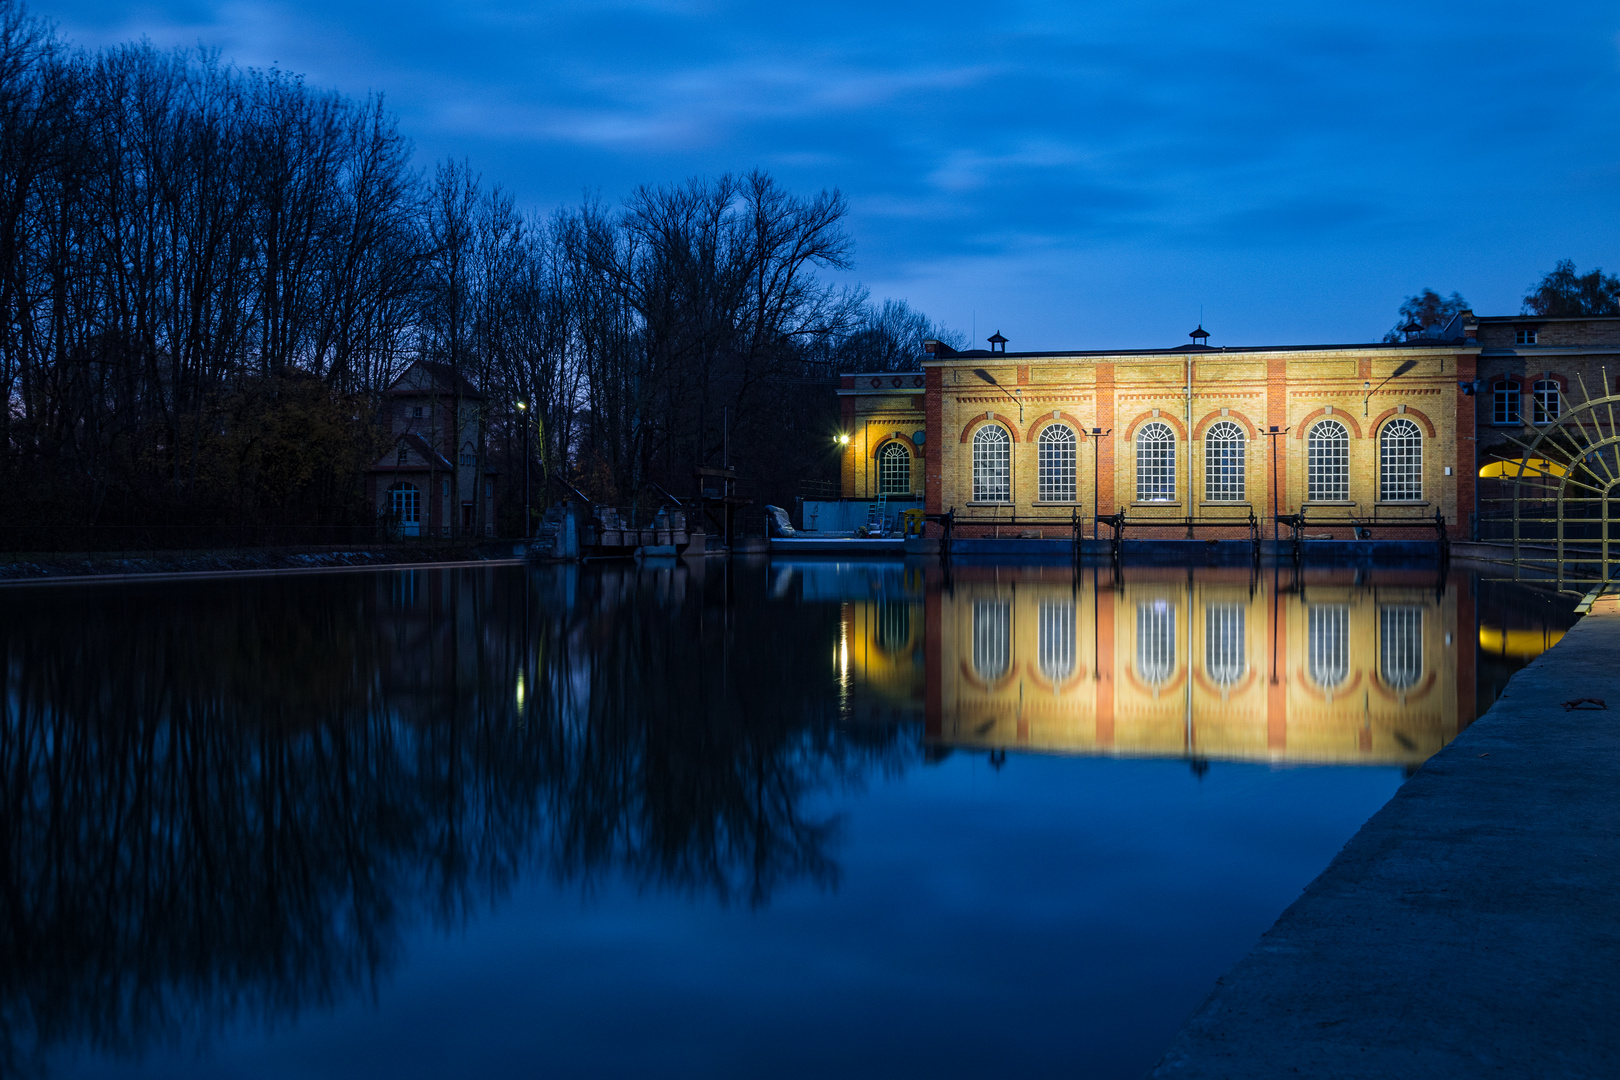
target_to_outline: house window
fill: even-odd
[[[1230,421],[1220,421],[1210,428],[1205,437],[1205,454],[1206,474],[1205,497],[1210,502],[1242,502],[1245,497],[1245,440],[1242,428]]]
[[[1163,423],[1154,422],[1144,425],[1136,437],[1137,502],[1169,502],[1175,499],[1175,437],[1170,428]]]
[[[1499,425],[1518,425],[1521,421],[1521,391],[1517,380],[1504,379],[1494,383],[1492,389],[1492,423]]]
[[[419,405],[413,407],[412,414],[413,418],[423,418],[423,407]]]
[[[1537,330],[1533,329],[1517,329],[1515,335],[1515,342],[1519,345],[1533,345],[1537,344]]]
[[[1414,606],[1388,606],[1380,609],[1380,676],[1385,685],[1397,691],[1403,691],[1417,684],[1423,674],[1423,608]]]
[[[1175,670],[1176,650],[1175,608],[1166,600],[1161,599],[1137,604],[1136,649],[1136,668],[1138,676],[1148,685],[1156,687],[1169,681]]]
[[[1422,497],[1422,452],[1421,435],[1416,424],[1404,418],[1396,418],[1384,427],[1380,441],[1380,499],[1387,502],[1402,501],[1420,501]]]
[[[906,447],[901,442],[891,441],[881,448],[878,455],[879,493],[886,495],[908,495],[912,493],[911,472],[911,457]]]
[[[476,465],[476,454],[469,452],[463,452],[459,458],[461,466],[472,466]]]
[[[985,425],[975,433],[973,441],[973,498],[975,502],[1010,502],[1010,438],[1004,429],[995,425]]]
[[[1559,418],[1561,405],[1559,384],[1555,380],[1545,379],[1533,383],[1533,423],[1539,425],[1553,423]]]
[[[1349,675],[1349,607],[1344,605],[1314,605],[1308,608],[1308,669],[1311,680],[1322,690],[1331,691],[1345,683]]]
[[[1038,667],[1044,678],[1055,685],[1069,678],[1075,672],[1075,605],[1071,602],[1042,601],[1039,608],[1038,635]]]
[[[408,450],[404,448],[400,448],[397,453],[397,465],[403,465],[408,463]]]
[[[1010,668],[1010,604],[1005,601],[981,601],[975,602],[973,612],[973,667],[980,680],[992,682],[1002,677]]]
[[[1349,499],[1349,465],[1348,461],[1349,435],[1344,425],[1335,420],[1324,420],[1315,425],[1309,433],[1307,466],[1308,476],[1307,500],[1314,502],[1343,502]]]
[[[1049,502],[1071,502],[1076,500],[1076,435],[1072,428],[1062,424],[1052,424],[1041,430],[1038,441],[1039,500]]]
[[[1246,673],[1246,610],[1242,605],[1207,605],[1205,638],[1206,652],[1205,671],[1213,682],[1224,689],[1238,682]]]

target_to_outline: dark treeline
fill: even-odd
[[[37,1072],[55,1050],[134,1054],[158,1043],[204,1039],[234,1018],[284,1021],[376,986],[403,959],[406,939],[425,922],[451,927],[479,915],[525,877],[591,892],[612,882],[757,907],[796,882],[835,888],[841,819],[818,796],[919,760],[921,730],[852,722],[824,659],[841,631],[837,604],[800,606],[787,619],[767,600],[764,574],[704,574],[701,561],[692,570],[408,571],[327,579],[79,590],[71,598],[17,590],[0,597],[0,952],[0,1076]]]
[[[634,502],[655,482],[690,491],[693,465],[718,464],[726,444],[765,497],[786,498],[799,478],[830,474],[834,401],[824,389],[837,370],[915,367],[924,336],[949,336],[901,303],[870,304],[861,290],[827,281],[852,265],[844,199],[835,191],[800,197],[761,172],[638,189],[616,207],[593,200],[537,218],[462,161],[422,171],[380,96],[357,100],[310,88],[288,72],[235,69],[208,51],[162,52],[143,42],[89,53],[72,47],[14,0],[0,0],[0,389],[0,476],[17,512],[58,523],[365,522],[360,473],[385,450],[376,418],[380,392],[416,357],[447,363],[485,389],[491,461],[508,478],[523,475],[519,400],[533,402],[530,452],[537,502],[552,472],[606,501]],[[507,483],[503,525],[514,528],[522,494]]]

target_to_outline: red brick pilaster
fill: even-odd
[[[1266,422],[1267,428],[1276,427],[1280,432],[1288,425],[1286,357],[1274,356],[1267,359]],[[1276,445],[1266,447],[1267,454],[1275,453],[1276,492],[1274,497],[1269,489],[1272,483],[1272,461],[1266,461],[1267,503],[1264,512],[1269,513],[1273,504],[1286,513],[1294,510],[1289,498],[1288,471],[1288,440],[1283,438],[1267,439]]]
[[[1455,536],[1469,539],[1471,516],[1476,510],[1477,484],[1477,457],[1476,396],[1464,393],[1460,384],[1456,390],[1455,428],[1456,448],[1455,485],[1457,513]],[[1456,359],[1456,373],[1460,383],[1472,383],[1477,376],[1477,357],[1473,355],[1458,355]]]
[[[1094,425],[1105,431],[1115,428],[1113,436],[1094,440],[1094,451],[1099,455],[1095,467],[1099,475],[1096,496],[1099,513],[1113,513],[1117,508],[1115,501],[1115,441],[1123,437],[1123,432],[1117,430],[1115,412],[1115,372],[1113,363],[1098,362],[1095,366],[1095,402],[1096,414]]]
[[[925,660],[925,737],[931,740],[940,738],[942,731],[943,684],[942,655],[942,589],[930,586],[926,591],[924,600],[925,614],[924,646]],[[927,445],[938,446],[931,436]],[[929,373],[931,378],[938,375],[937,369]]]
[[[1268,620],[1271,624],[1269,630],[1273,640],[1278,643],[1274,653],[1278,658],[1269,674],[1267,693],[1267,745],[1269,750],[1280,752],[1287,748],[1287,682],[1286,657],[1288,652],[1286,604],[1278,596],[1273,596]]]
[[[1115,592],[1112,588],[1106,592],[1096,588],[1093,592],[1093,601],[1096,605],[1096,641],[1097,668],[1095,674],[1095,739],[1099,747],[1112,746],[1115,736],[1115,642],[1114,638],[1115,616]]]
[[[926,369],[924,403],[926,440],[924,449],[925,471],[924,482],[925,512],[935,514],[942,513],[942,467],[944,435],[942,421],[943,387],[942,368]]]

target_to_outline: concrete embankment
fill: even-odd
[[[1620,1077],[1620,607],[1602,600],[1552,649],[1514,677],[1501,700],[1413,776],[1224,978],[1179,1034],[1151,1075],[1162,1078]],[[1561,703],[1583,698],[1603,698],[1609,709],[1565,709]]]

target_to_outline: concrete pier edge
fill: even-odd
[[[1150,1076],[1157,1078],[1378,1077],[1595,1077],[1620,1075],[1620,606],[1606,596],[1557,645],[1513,677],[1499,702],[1410,778],[1218,984],[1173,1040]],[[1566,710],[1560,703],[1580,698],[1602,698],[1609,707]]]

